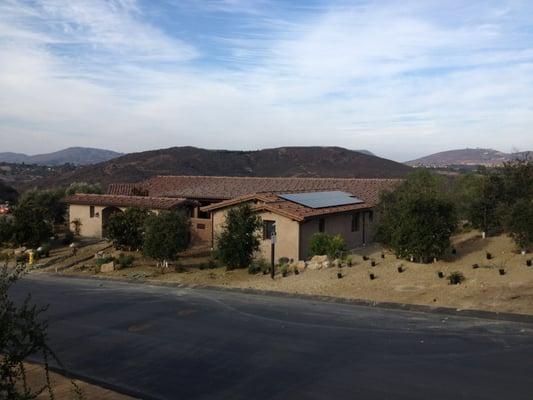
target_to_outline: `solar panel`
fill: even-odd
[[[306,192],[302,193],[280,194],[279,197],[311,208],[319,208],[330,207],[354,204],[363,203],[362,200],[355,197],[348,193],[340,191],[325,191],[321,192]]]

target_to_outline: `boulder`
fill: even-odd
[[[333,266],[333,264],[329,261],[325,261],[322,263],[322,267],[325,268],[329,268]]]
[[[307,265],[308,264],[304,261],[297,261],[299,262],[295,263],[295,267],[300,271],[302,271],[306,269]]]
[[[307,269],[312,270],[318,270],[322,268],[322,263],[319,263],[310,261],[307,265]]]
[[[100,272],[104,272],[103,273],[107,272],[111,272],[115,270],[114,262],[112,260],[111,262],[102,264],[100,268]]]
[[[328,256],[326,255],[316,255],[311,258],[310,263],[322,263],[328,261]]]

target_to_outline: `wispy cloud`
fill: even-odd
[[[125,151],[174,145],[194,145],[215,148],[252,148],[287,145],[337,145],[353,148],[368,148],[385,156],[404,159],[440,149],[468,146],[491,146],[504,150],[533,148],[533,43],[533,6],[526,2],[371,2],[312,2],[302,7],[291,2],[230,0],[221,2],[185,1],[142,2],[131,0],[66,2],[50,0],[32,2],[7,0],[0,4],[0,124],[5,149],[33,152],[75,144],[107,147]]]

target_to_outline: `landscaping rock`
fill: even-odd
[[[310,261],[312,263],[316,263],[320,264],[324,262],[328,261],[328,256],[326,255],[316,255],[312,257]]]
[[[108,263],[106,263],[101,265],[100,270],[100,272],[111,272],[115,270],[115,266],[113,261],[112,261]]]
[[[302,271],[306,269],[307,265],[305,261],[298,261],[295,265],[298,270]]]

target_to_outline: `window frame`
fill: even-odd
[[[276,234],[276,221],[272,220],[263,220],[263,240],[270,240],[272,236],[272,233]]]

